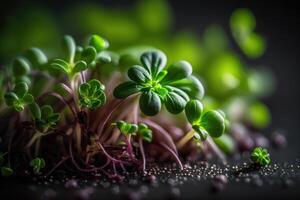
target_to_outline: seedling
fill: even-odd
[[[24,82],[19,82],[21,83],[17,83],[14,88],[13,91],[7,92],[4,97],[7,106],[10,107],[19,112],[23,111],[25,106],[33,102],[34,98],[33,97],[29,92],[28,94],[28,85]]]
[[[82,107],[86,107],[92,110],[94,110],[99,107],[103,105],[106,101],[106,97],[104,92],[105,86],[95,79],[93,79],[86,83],[81,84],[78,91],[79,98],[80,104]]]
[[[224,133],[225,129],[225,120],[223,114],[215,110],[210,110],[206,112],[203,112],[203,106],[201,102],[197,100],[192,100],[187,103],[185,110],[186,117],[188,121],[192,126],[192,130],[188,133],[177,143],[177,147],[180,148],[184,146],[193,136],[196,142],[197,141],[205,141],[208,136],[208,135],[214,138],[218,138],[219,137]]]
[[[40,158],[38,157],[36,158],[32,160],[31,159],[30,165],[33,169],[34,174],[39,174],[41,169],[45,168],[45,162],[43,158]]]
[[[14,171],[9,167],[1,167],[1,175],[4,177],[8,177],[12,175],[13,175]]]
[[[196,94],[196,96],[203,96],[202,84],[198,81],[191,82],[192,67],[187,61],[181,61],[174,63],[166,70],[165,67],[167,59],[163,52],[156,51],[151,52],[146,52],[142,54],[140,59],[141,63],[141,66],[137,65],[130,68],[127,74],[130,79],[130,81],[125,82],[116,87],[114,91],[114,97],[122,99],[134,94],[140,94],[139,104],[142,112],[146,115],[153,116],[159,113],[163,104],[170,113],[177,114],[181,112],[190,98],[189,95],[191,96]],[[198,88],[198,90],[192,90],[192,88]]]
[[[262,166],[268,165],[270,162],[271,161],[270,156],[267,150],[261,147],[257,147],[252,151],[251,155],[251,159],[253,162]]]

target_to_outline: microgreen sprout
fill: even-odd
[[[192,67],[187,61],[181,61],[174,63],[167,69],[165,69],[166,62],[166,58],[165,54],[159,51],[155,51],[151,52],[145,52],[140,56],[141,66],[137,65],[130,68],[127,74],[131,81],[124,82],[114,89],[114,96],[121,99],[137,93],[141,94],[139,101],[140,108],[143,113],[150,116],[156,115],[161,109],[163,103],[170,113],[177,114],[181,112],[190,98],[189,95],[194,87],[199,89],[192,92],[198,93],[198,95],[203,96],[203,87],[199,81],[191,81]]]
[[[198,100],[191,100],[186,104],[185,111],[186,117],[188,121],[192,126],[192,130],[187,134],[177,143],[177,147],[180,148],[188,141],[193,137],[196,142],[207,140],[206,139],[208,135],[214,138],[220,137],[224,132],[225,130],[225,121],[224,116],[220,112],[215,110],[211,110],[204,112],[203,111],[203,107],[202,103]]]
[[[33,158],[35,159],[31,160],[30,165],[33,169],[34,174],[39,174],[41,169],[45,168],[45,162],[43,158],[36,157],[38,158]]]
[[[93,110],[103,105],[106,101],[106,97],[104,92],[105,86],[95,79],[93,79],[89,81],[89,82],[81,84],[78,91],[79,98],[80,104],[81,106],[86,107],[92,110]]]
[[[144,141],[148,142],[152,142],[152,131],[147,125],[143,123],[139,123],[138,125],[138,129],[137,133],[139,137],[140,136]]]
[[[75,76],[77,74],[85,70],[96,61],[97,53],[98,53],[107,48],[108,44],[104,39],[99,36],[95,35],[93,35],[90,39],[89,45],[83,48],[84,47],[78,46],[76,48],[76,44],[74,40],[71,36],[67,35],[63,39],[62,43],[62,47],[65,55],[65,59],[55,59],[51,64],[54,68],[66,74],[67,74],[71,81]]]
[[[19,112],[23,111],[25,106],[33,102],[34,98],[33,97],[29,92],[28,94],[28,85],[24,82],[20,82],[16,84],[13,90],[14,91],[7,92],[4,97],[7,105],[8,106],[14,109]]]
[[[7,177],[12,175],[14,173],[13,169],[12,169],[9,167],[3,167],[5,166],[1,167],[1,174],[3,177]]]
[[[262,166],[268,165],[270,162],[271,161],[270,156],[267,150],[261,147],[256,147],[251,153],[251,159],[253,162]]]

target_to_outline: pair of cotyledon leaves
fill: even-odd
[[[106,54],[100,54],[100,52],[106,49],[109,45],[107,41],[101,37],[97,35],[92,35],[89,41],[89,45],[84,48],[77,46],[74,40],[71,36],[67,35],[63,37],[62,47],[65,54],[65,59],[56,59],[52,62],[51,66],[66,74],[70,77],[73,77],[77,73],[85,70],[93,63],[97,60],[103,62],[110,62],[111,58]]]
[[[5,101],[8,107],[10,107],[14,109],[19,112],[23,111],[25,106],[33,102],[34,100],[33,96],[28,92],[29,89],[27,83],[23,82],[18,82],[20,83],[17,83],[12,91],[8,92],[4,95]]]
[[[117,128],[121,131],[120,132],[126,136],[130,135],[134,135],[135,136],[136,134],[141,137],[144,141],[151,142],[152,140],[152,131],[147,125],[143,123],[139,123],[138,125],[132,123],[128,123],[124,121],[120,120],[121,121],[117,121],[116,124]]]
[[[29,105],[29,107],[30,111],[37,127],[37,128],[44,129],[52,128],[56,125],[60,118],[60,116],[58,113],[54,113],[53,108],[49,105],[44,105],[40,107],[39,106],[37,103],[34,102]]]
[[[216,138],[221,136],[224,133],[225,129],[225,117],[223,113],[224,112],[214,110],[206,111],[208,112],[203,112],[203,106],[201,102],[197,100],[191,100],[186,104],[185,111],[185,112],[187,119],[192,126],[192,127],[196,132],[195,136],[194,137],[196,141],[202,140],[202,141],[206,139],[208,134],[212,137]]]
[[[166,70],[165,68],[167,60],[165,54],[159,51],[150,51],[142,54],[140,60],[142,66],[136,65],[129,69],[127,74],[130,80],[121,84],[114,89],[114,96],[117,98],[124,98],[137,93],[141,93],[139,101],[140,108],[143,113],[149,116],[157,115],[161,109],[163,103],[168,111],[173,114],[177,114],[181,112],[190,98],[202,98],[204,94],[204,90],[200,81],[192,75],[192,67],[187,61],[180,61],[172,64]]]
[[[92,110],[93,110],[103,105],[106,101],[106,96],[104,92],[105,88],[105,86],[95,79],[93,79],[85,83],[81,84],[78,91],[80,105],[84,107],[86,107]]]

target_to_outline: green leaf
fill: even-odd
[[[52,67],[61,71],[64,73],[69,74],[70,72],[70,67],[68,63],[63,60],[59,59],[55,59],[51,64]]]
[[[190,124],[194,125],[195,124],[200,122],[200,120],[203,110],[203,105],[200,101],[196,100],[191,100],[186,104],[185,109],[185,113],[186,117]]]
[[[164,53],[160,51],[150,51],[142,54],[140,60],[144,68],[151,74],[154,79],[160,71],[165,67],[167,60],[167,59]]]
[[[143,83],[147,82],[147,81],[151,80],[150,74],[148,72],[145,68],[138,66],[134,66],[130,68],[127,73],[129,78],[133,81],[140,84]]]
[[[164,100],[164,105],[165,103],[166,108],[169,112],[173,114],[177,114],[183,111],[184,108],[186,104],[186,100],[176,93],[174,92],[169,92]]]
[[[208,133],[211,137],[219,137],[224,133],[225,129],[225,120],[219,112],[213,110],[205,113],[204,114],[201,118],[200,124]]]
[[[49,105],[44,105],[40,108],[41,112],[41,118],[45,120],[49,118],[53,113],[53,110],[51,106]]]
[[[39,119],[41,119],[41,111],[37,103],[33,102],[34,103],[29,104],[29,108],[32,116],[34,120]]]
[[[68,61],[69,63],[73,63],[75,55],[76,49],[76,45],[74,40],[73,37],[69,36],[70,35],[65,35],[62,41],[62,47],[64,54],[65,52],[65,57]]]
[[[82,51],[81,55],[81,59],[85,61],[87,65],[88,65],[93,62],[96,58],[97,54],[96,49],[93,47],[89,46],[87,47]]]
[[[18,97],[14,92],[7,92],[4,96],[6,105],[10,107],[14,105],[14,102],[18,101],[19,98]]]
[[[113,93],[116,98],[122,99],[127,97],[133,94],[137,93],[141,90],[141,86],[140,86],[135,83],[131,81],[127,81],[129,82],[125,82],[119,85],[115,88]]]
[[[164,78],[167,74],[168,72],[165,70],[163,70],[159,72],[155,79],[156,79],[156,81],[160,82],[160,81],[164,79]]]
[[[189,62],[184,61],[181,61],[174,63],[168,68],[168,72],[163,80],[163,83],[166,83],[175,81],[180,80],[186,78],[192,74],[192,67]]]
[[[20,82],[16,84],[14,88],[14,92],[20,99],[24,97],[25,95],[26,93],[27,95],[28,89],[28,85],[24,82]]]
[[[204,95],[204,89],[202,83],[194,76],[188,76],[190,77],[181,80],[170,83],[170,85],[178,88],[185,92],[191,99],[202,99]]]
[[[150,116],[154,116],[154,115],[158,114],[161,109],[161,101],[159,96],[155,93],[151,91],[147,91],[149,92],[143,92],[140,97],[139,102],[140,108],[142,112],[146,115]]]
[[[1,172],[2,176],[6,177],[10,176],[14,173],[12,169],[8,167],[1,167]]]
[[[34,101],[34,97],[30,94],[26,94],[23,98],[24,99],[22,99],[25,104],[29,104],[33,102]]]
[[[33,67],[38,68],[43,65],[45,65],[48,61],[48,60],[45,54],[38,48],[30,48],[26,53],[25,55],[26,57],[29,61]]]
[[[97,35],[92,35],[89,41],[89,45],[95,48],[97,52],[100,52],[109,47],[109,43],[103,38]]]
[[[107,52],[104,51],[102,52],[98,54],[97,53],[96,61],[99,63],[111,63],[112,61],[112,56]]]
[[[80,61],[76,62],[74,67],[72,71],[73,73],[77,73],[83,71],[87,69],[87,63],[84,61]]]
[[[30,67],[28,63],[26,62],[24,58],[16,58],[13,63],[12,69],[14,76],[22,76],[27,75],[30,71]]]

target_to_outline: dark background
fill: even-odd
[[[276,151],[276,156],[272,155],[273,160],[293,160],[299,156],[300,149],[299,145],[300,135],[299,131],[300,125],[299,109],[300,97],[299,65],[300,61],[300,39],[299,41],[300,31],[299,27],[300,23],[300,8],[295,1],[282,1],[278,2],[256,1],[227,1],[213,0],[205,1],[169,0],[173,10],[175,27],[177,30],[184,29],[189,29],[201,34],[205,27],[211,24],[216,23],[222,25],[228,32],[228,19],[233,10],[242,7],[250,8],[254,13],[257,19],[257,31],[266,36],[268,48],[265,54],[253,63],[268,65],[272,69],[277,79],[277,86],[276,90],[272,96],[264,100],[270,108],[272,113],[272,123],[271,130],[281,130],[286,134],[288,141],[288,147],[283,151]],[[12,0],[1,2],[0,13],[0,25],[13,16],[19,11],[27,8],[33,5],[42,5],[58,16],[64,9],[81,2],[77,0],[64,0],[56,1],[52,0],[42,1],[31,1],[33,0],[19,1]],[[134,1],[124,0],[106,0],[101,2],[109,6],[130,7]]]

